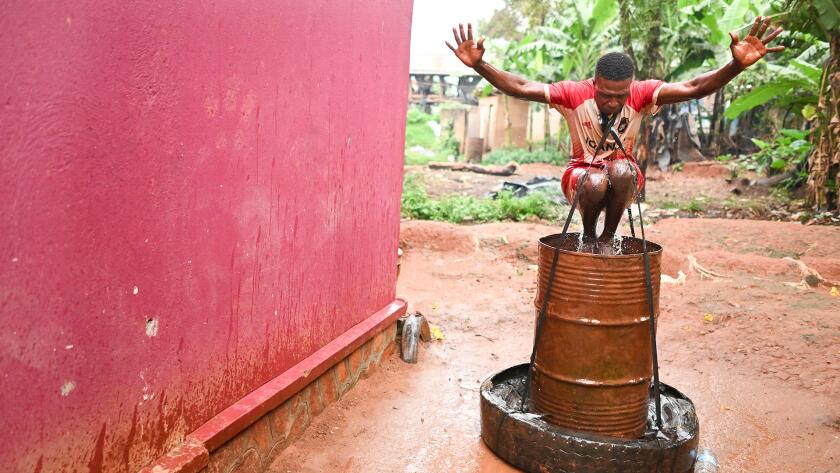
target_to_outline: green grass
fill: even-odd
[[[405,152],[405,165],[425,165],[431,162],[447,161],[447,157],[442,154],[438,152],[431,156],[427,156],[407,149]]]
[[[723,207],[728,210],[746,210],[756,214],[763,214],[769,210],[767,203],[760,199],[752,197],[742,197],[728,196],[723,202]]]
[[[509,193],[502,193],[495,199],[480,199],[470,196],[451,195],[438,199],[428,196],[424,186],[417,175],[408,175],[405,179],[402,198],[401,216],[414,219],[444,221],[455,223],[477,223],[508,220],[520,221],[533,216],[542,219],[556,219],[559,207],[542,194],[537,193],[521,198],[515,198]]]
[[[511,161],[514,161],[520,164],[537,163],[545,163],[557,165],[565,165],[569,158],[555,149],[543,150],[535,150],[530,152],[526,149],[510,148],[502,148],[491,151],[482,158],[482,164],[489,164],[504,165]]]
[[[428,124],[429,121],[434,121],[434,117],[415,108],[410,108],[407,113],[406,132],[406,138],[405,145],[407,149],[416,146],[421,146],[427,149],[434,149],[436,145],[436,137],[433,130]]]
[[[458,143],[452,136],[452,123],[448,129],[442,130],[440,138],[436,136],[429,122],[438,120],[437,116],[426,114],[415,108],[410,108],[407,114],[405,152],[405,165],[424,165],[436,161],[446,161],[450,155],[458,156]],[[417,152],[410,149],[419,146],[434,154]]]
[[[693,198],[689,201],[680,206],[680,210],[687,212],[701,212],[705,210],[706,206],[705,199],[699,198]]]
[[[709,198],[705,196],[698,196],[686,201],[664,200],[656,204],[659,208],[670,210],[678,210],[686,212],[702,212],[706,210]]]

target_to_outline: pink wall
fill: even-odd
[[[286,369],[394,299],[412,0],[121,2],[5,2],[0,21],[0,222],[0,464],[10,471],[129,471],[148,463],[217,412]]]

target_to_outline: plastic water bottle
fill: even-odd
[[[401,349],[402,360],[411,364],[417,363],[418,355],[418,342],[420,334],[420,318],[413,314],[411,314],[406,319],[402,326]]]
[[[718,469],[718,462],[716,457],[710,448],[702,448],[697,455],[694,469],[694,473],[717,473]]]

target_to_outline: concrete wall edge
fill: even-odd
[[[405,300],[398,298],[354,326],[311,355],[225,409],[187,436],[184,442],[178,445],[138,473],[195,473],[207,466],[210,452],[215,450],[300,391],[336,364],[359,348],[366,342],[407,312],[407,304]]]

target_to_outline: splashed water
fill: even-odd
[[[625,255],[624,251],[625,249],[622,243],[624,238],[618,231],[607,244],[594,241],[586,241],[582,234],[578,234],[577,243],[574,251],[582,253],[603,255],[608,256],[616,256]]]
[[[597,254],[611,256],[622,256],[641,255],[643,252],[643,243],[641,239],[617,234],[614,237],[609,243],[608,253],[594,251],[598,248],[593,248],[593,242],[588,239],[584,239],[578,231],[571,233],[567,233],[565,238],[560,234],[550,235],[539,240],[541,243],[553,248],[559,244],[561,250],[568,252],[573,252],[589,254]],[[651,254],[662,250],[661,246],[648,240],[647,242],[648,250]]]
[[[613,238],[611,242],[614,255],[622,255],[622,245],[621,247],[622,238],[621,233],[617,231]]]

